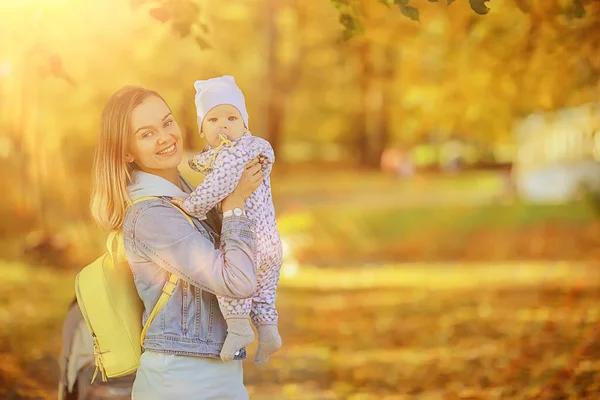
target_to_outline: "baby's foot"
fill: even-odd
[[[226,319],[228,331],[225,341],[220,354],[221,359],[226,362],[233,360],[235,353],[244,347],[252,343],[254,339],[254,332],[253,332],[248,318],[229,318],[231,319]]]
[[[254,359],[255,364],[259,366],[263,366],[269,361],[270,357],[282,347],[282,340],[279,334],[277,325],[262,325],[258,327],[259,340],[257,352]]]

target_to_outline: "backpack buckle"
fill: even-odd
[[[163,287],[162,292],[169,296],[171,296],[175,290],[177,286],[177,284],[176,283],[172,283],[169,279],[169,281],[167,281]]]

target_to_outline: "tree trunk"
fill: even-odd
[[[390,95],[386,90],[384,83],[386,75],[378,65],[382,62],[377,56],[376,52],[381,50],[365,39],[358,48],[358,57],[360,64],[360,74],[358,83],[360,96],[360,108],[356,113],[356,120],[357,138],[356,142],[360,165],[369,168],[379,168],[381,155],[387,144],[389,136],[388,118],[389,108],[388,104]]]
[[[398,50],[395,46],[395,40],[392,40],[386,47],[383,71],[382,76],[383,81],[382,90],[382,98],[381,117],[382,125],[380,137],[380,146],[378,149],[378,157],[380,158],[382,153],[389,144],[391,136],[393,121],[393,102],[395,86],[396,70],[399,58],[398,54]]]
[[[183,131],[183,146],[185,150],[189,151],[193,151],[198,140],[197,138],[199,134],[197,126],[197,120],[196,115],[191,115],[194,108],[189,106],[188,102],[189,98],[189,94],[187,91],[183,91],[183,100],[182,105],[179,112],[180,117],[180,121],[183,121],[183,125],[181,127]]]
[[[279,154],[281,143],[281,136],[284,114],[284,98],[281,94],[280,79],[278,79],[280,73],[277,58],[277,29],[275,23],[275,18],[278,11],[277,0],[267,0],[267,7],[268,61],[267,75],[268,89],[267,118],[267,137],[275,153]]]

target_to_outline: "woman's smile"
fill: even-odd
[[[164,155],[169,156],[175,154],[177,151],[177,144],[178,143],[174,142],[172,144],[160,151],[155,154],[160,155]]]

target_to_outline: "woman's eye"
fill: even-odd
[[[142,138],[147,138],[151,136],[152,134],[152,132],[150,131],[146,131],[148,132],[144,132],[142,135]]]
[[[165,122],[164,126],[167,127],[171,125],[172,125],[173,121],[171,120],[169,120]]]
[[[213,117],[208,120],[211,122],[216,122],[217,120],[217,118]]]
[[[229,121],[235,121],[237,118],[234,116],[230,116],[229,119]]]

